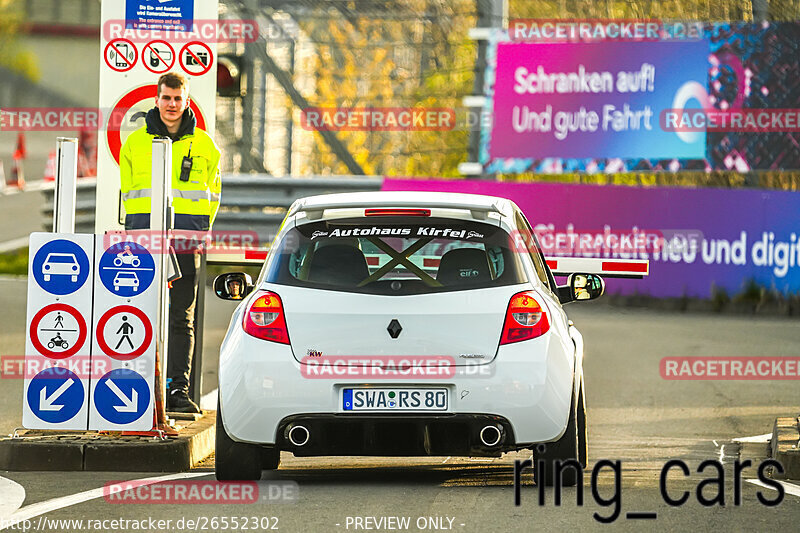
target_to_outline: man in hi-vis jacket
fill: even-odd
[[[172,186],[174,221],[174,230],[211,231],[219,205],[221,188],[219,169],[220,152],[213,140],[207,133],[196,126],[196,118],[189,107],[188,80],[180,73],[166,73],[159,78],[155,107],[147,113],[145,126],[131,133],[121,149],[120,160],[121,193],[126,214],[125,225],[126,230],[148,229],[150,225],[152,150],[152,140],[157,137],[169,137],[172,141]],[[189,246],[181,246],[176,250],[181,277],[173,283],[170,292],[169,321],[169,342],[167,362],[167,377],[169,381],[167,411],[198,413],[200,408],[189,398],[188,391],[194,343],[194,313],[198,289],[197,270],[200,264],[201,244],[199,238]]]

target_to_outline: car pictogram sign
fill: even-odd
[[[65,295],[73,293],[82,287],[88,278],[90,267],[89,260],[85,251],[76,243],[63,239],[59,239],[48,242],[41,246],[33,257],[31,274],[40,287],[52,295]]]
[[[155,264],[153,258],[145,247],[132,242],[125,241],[110,246],[103,255],[98,264],[98,274],[104,286],[115,295],[126,297],[132,297],[141,294],[147,290],[153,281],[155,273]]]
[[[213,54],[210,47],[204,43],[199,41],[193,41],[184,45],[181,50],[179,59],[181,66],[186,73],[195,76],[200,76],[209,72],[214,60]]]

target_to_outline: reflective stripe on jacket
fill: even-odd
[[[186,135],[172,144],[172,189],[175,218],[175,229],[210,230],[219,207],[221,188],[219,169],[220,153],[212,138],[203,130],[195,128],[194,133]],[[129,134],[120,152],[120,174],[122,198],[126,214],[126,229],[148,229],[152,190],[151,176],[152,158],[152,141],[156,136],[147,133],[145,126]],[[188,182],[180,181],[182,158],[187,155],[192,156],[192,167]]]

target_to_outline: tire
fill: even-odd
[[[66,341],[62,341],[61,346],[61,348],[66,349],[64,350],[68,349],[69,346],[67,342]]]
[[[540,444],[534,447],[533,451],[534,461],[534,482],[538,485],[543,482],[545,486],[554,486],[556,478],[555,464],[559,461],[562,465],[567,461],[573,461],[582,464],[580,450],[582,441],[584,449],[586,444],[585,433],[585,414],[581,400],[577,406],[573,395],[568,423],[564,434],[558,441]],[[578,482],[579,477],[576,469],[570,466],[562,467],[560,474],[562,486],[575,486]],[[578,421],[582,417],[584,421],[584,439],[579,439]],[[582,386],[579,392],[579,398],[582,398]],[[544,468],[539,468],[540,462]]]
[[[222,411],[218,399],[218,406],[216,422],[215,461],[215,471],[216,479],[220,481],[258,481],[261,477],[263,461],[261,446],[233,441],[225,431],[222,421]]]

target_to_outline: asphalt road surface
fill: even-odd
[[[291,532],[322,531],[541,531],[614,529],[685,531],[709,530],[734,531],[796,530],[800,521],[800,484],[786,483],[779,505],[768,507],[759,500],[778,501],[779,491],[751,482],[757,478],[756,466],[746,467],[740,476],[734,476],[734,460],[749,459],[757,466],[767,454],[764,443],[735,443],[735,439],[768,433],[776,416],[796,416],[800,411],[797,381],[666,381],[660,377],[659,362],[665,356],[797,356],[800,352],[800,327],[789,319],[683,314],[611,308],[599,302],[569,305],[568,312],[586,339],[586,384],[590,453],[582,505],[577,505],[578,488],[563,488],[561,506],[554,505],[554,490],[544,491],[545,505],[538,505],[539,489],[533,485],[529,471],[524,473],[520,507],[514,505],[513,460],[527,457],[524,453],[493,459],[440,457],[423,459],[387,458],[296,458],[284,453],[279,471],[263,474],[261,495],[273,493],[277,499],[248,504],[140,504],[108,503],[96,489],[111,481],[147,479],[161,474],[124,473],[124,457],[120,461],[120,472],[100,473],[0,472],[0,516],[27,516],[33,531],[217,531],[274,530]],[[4,355],[24,353],[25,281],[3,279],[0,283],[3,314],[0,325],[0,353]],[[209,298],[206,330],[205,393],[215,388],[215,354],[233,305]],[[21,422],[21,380],[3,380],[0,386],[0,429],[8,434]],[[672,459],[684,460],[692,474],[686,477],[674,468],[667,479],[668,495],[675,500],[689,491],[684,505],[668,506],[658,487],[663,464]],[[199,468],[181,477],[197,482],[213,480],[213,456]],[[697,470],[703,460],[722,461],[724,476],[722,486],[702,482],[719,476],[712,466],[698,474]],[[696,490],[700,484],[703,498],[712,499],[722,493],[725,504],[701,505]],[[601,459],[622,461],[620,471],[596,467]],[[597,519],[618,516],[609,526]],[[630,513],[655,513],[655,519]]]

